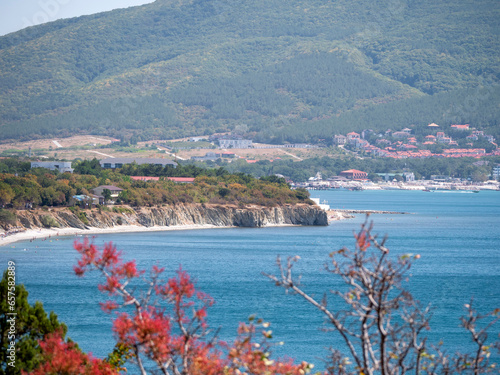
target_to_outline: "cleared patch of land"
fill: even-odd
[[[281,159],[299,161],[307,158],[329,156],[333,157],[338,156],[339,149],[325,148],[260,148],[238,149],[201,148],[185,149],[177,149],[175,154],[163,146],[166,142],[175,148],[176,142],[184,147],[192,144],[187,139],[169,140],[158,140],[143,142],[130,146],[110,146],[114,139],[110,137],[87,135],[64,138],[51,138],[22,142],[16,142],[0,144],[0,155],[5,157],[12,156],[27,156],[30,148],[32,157],[44,159],[52,157],[63,160],[86,159],[101,159],[111,157],[166,158],[188,160],[193,156],[203,156],[209,152],[221,153],[223,152],[234,153],[236,158],[241,158],[251,160],[274,160]],[[258,144],[258,146],[271,146],[273,145]]]

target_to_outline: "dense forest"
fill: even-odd
[[[180,0],[158,0],[152,4],[59,21],[28,28],[0,38],[0,140],[72,135],[76,133],[106,134],[125,138],[135,136],[140,139],[171,138],[230,130],[244,123],[253,139],[263,142],[311,142],[350,130],[422,127],[433,121],[445,126],[455,123],[467,123],[485,130],[499,139],[500,68],[498,26],[500,3],[494,0],[420,1],[404,0],[395,2],[300,0]]]

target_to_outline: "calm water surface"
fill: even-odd
[[[318,294],[340,286],[340,281],[322,271],[330,251],[353,245],[352,234],[365,219],[361,214],[355,219],[333,223],[327,227],[295,227],[252,229],[220,229],[98,235],[93,241],[98,245],[112,240],[128,259],[136,259],[140,267],[147,268],[156,263],[167,268],[168,276],[173,275],[180,265],[198,280],[198,287],[215,298],[216,304],[209,312],[211,327],[222,327],[220,335],[225,339],[233,338],[238,324],[253,313],[271,322],[275,339],[286,343],[276,350],[278,354],[312,362],[319,366],[329,346],[341,346],[336,333],[322,331],[323,316],[297,297],[286,294],[261,275],[262,271],[271,273],[276,271],[275,262],[277,256],[301,255],[296,270],[302,274],[302,282],[307,291]],[[478,309],[485,312],[500,306],[500,192],[462,193],[432,193],[400,191],[312,192],[312,196],[325,200],[334,208],[367,209],[411,212],[413,215],[372,215],[376,232],[389,235],[388,246],[394,255],[406,253],[422,254],[414,266],[409,287],[418,299],[435,307],[430,334],[435,341],[442,337],[450,350],[460,349],[467,345],[468,339],[462,335],[458,318],[463,312],[463,306],[473,295]],[[78,279],[71,270],[78,257],[72,247],[73,237],[65,237],[51,241],[20,242],[0,248],[0,265],[4,270],[8,260],[16,260],[18,282],[25,284],[30,294],[30,301],[41,300],[48,311],[53,310],[69,328],[68,335],[84,349],[104,358],[113,347],[110,316],[101,312],[97,303],[103,300],[96,287],[97,274]]]

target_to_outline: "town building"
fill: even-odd
[[[219,139],[219,144],[220,148],[229,148],[242,149],[251,148],[252,146],[252,140],[242,139]]]
[[[399,132],[394,132],[392,133],[392,137],[399,139],[408,138],[410,134],[404,131],[397,131]]]
[[[107,158],[99,161],[102,168],[110,169],[121,168],[125,165],[134,163],[140,165],[147,164],[160,166],[164,167],[168,165],[168,166],[172,166],[175,168],[177,165],[177,163],[169,159],[151,158]]]
[[[450,126],[452,127],[450,128],[453,128],[457,130],[469,130],[469,124],[460,125],[458,124],[454,124]]]
[[[54,161],[43,162],[39,161],[34,161],[36,162],[31,162],[31,168],[45,168],[51,170],[57,170],[62,173],[68,172],[71,173],[75,170],[72,167],[72,162]]]
[[[492,177],[496,180],[500,180],[500,164],[497,164],[497,165],[493,167],[492,173]]]
[[[342,146],[346,144],[347,140],[347,137],[343,135],[337,135],[333,137],[333,143],[338,146]]]
[[[215,161],[221,157],[222,156],[221,153],[209,152],[208,152],[203,156],[193,156],[192,155],[191,160],[203,162],[208,161]]]
[[[353,169],[349,169],[351,170],[342,171],[339,175],[340,176],[342,176],[348,179],[354,180],[361,179],[367,179],[367,173],[365,172]]]
[[[360,139],[360,134],[359,134],[355,132],[351,132],[347,134],[347,141],[350,143],[355,141],[353,140]]]

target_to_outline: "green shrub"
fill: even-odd
[[[131,209],[126,207],[113,207],[113,212],[122,214],[125,213],[129,214],[133,214],[135,212]]]
[[[86,212],[78,212],[77,217],[81,220],[83,224],[88,225],[89,225],[89,222],[87,217],[85,213]]]
[[[12,212],[8,210],[2,209],[0,209],[0,223],[8,224],[11,225],[15,225],[17,221],[17,216]]]
[[[47,228],[55,227],[59,228],[60,226],[60,225],[52,216],[48,215],[45,215],[41,217],[40,220],[43,226]]]

